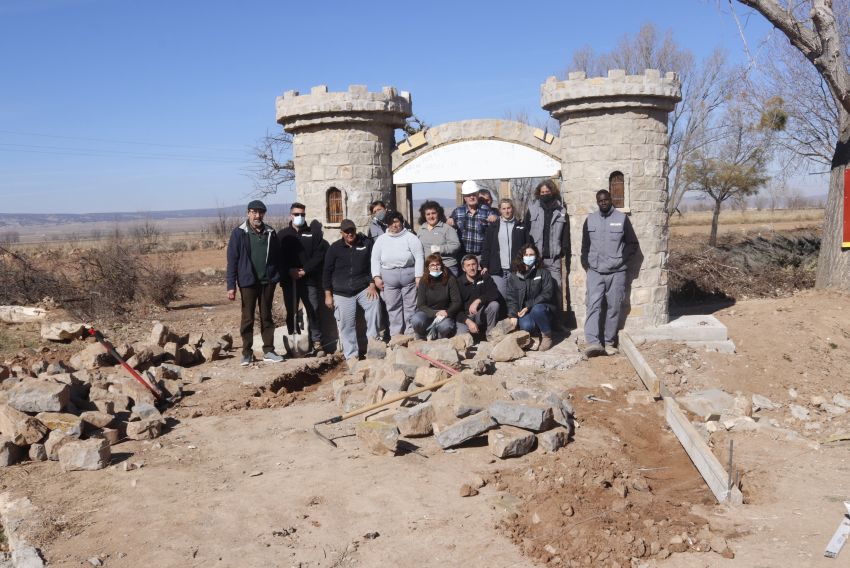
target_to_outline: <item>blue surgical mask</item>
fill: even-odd
[[[305,222],[305,216],[303,215],[293,215],[292,217],[292,221],[295,226],[302,226]]]
[[[534,265],[536,261],[536,256],[523,256],[523,261],[525,265],[530,267]]]
[[[374,218],[379,222],[383,222],[384,219],[386,215],[386,210],[381,210],[374,215]]]
[[[429,271],[430,276],[433,278],[437,278],[441,277],[442,273],[442,271]]]

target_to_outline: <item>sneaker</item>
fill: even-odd
[[[552,346],[552,339],[551,335],[542,334],[540,342],[538,349],[539,352],[548,351]]]
[[[616,355],[619,353],[619,349],[616,347],[612,345],[606,345],[604,348],[606,354],[610,356]]]
[[[588,357],[593,357],[605,354],[605,350],[602,345],[596,343],[592,343],[594,344],[589,344],[585,350],[585,355]]]
[[[284,361],[284,357],[281,356],[272,351],[264,354],[263,360],[269,362],[277,363]]]
[[[250,365],[253,361],[253,355],[249,354],[247,355],[243,355],[240,361],[240,365],[244,367],[246,367]]]

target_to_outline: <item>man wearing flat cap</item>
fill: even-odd
[[[285,359],[274,352],[274,324],[272,316],[272,305],[276,283],[280,281],[279,269],[280,249],[274,229],[263,221],[267,208],[261,200],[252,200],[247,207],[247,219],[243,224],[233,229],[227,246],[227,296],[230,301],[236,300],[236,288],[238,284],[241,300],[241,315],[240,332],[242,343],[241,366],[249,366],[254,359],[253,346],[253,334],[255,311],[259,306],[261,335],[263,342],[263,361],[280,362]]]
[[[358,307],[363,311],[368,339],[378,338],[379,309],[378,291],[372,279],[371,266],[372,240],[357,232],[354,222],[345,218],[340,225],[341,238],[331,244],[325,257],[322,285],[325,291],[325,304],[333,312],[336,319],[346,361],[355,361],[359,357],[356,319]]]

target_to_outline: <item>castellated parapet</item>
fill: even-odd
[[[579,325],[583,325],[585,312],[586,274],[580,263],[582,228],[586,216],[596,210],[595,193],[601,189],[608,189],[611,176],[616,172],[622,173],[625,186],[623,208],[630,217],[640,243],[640,253],[629,270],[631,284],[624,316],[626,328],[654,327],[668,320],[667,251],[667,224],[665,211],[667,195],[668,114],[681,98],[678,76],[674,73],[661,74],[658,70],[647,70],[641,75],[627,75],[623,70],[610,70],[607,77],[587,78],[584,73],[570,73],[564,82],[551,77],[541,86],[541,104],[560,124],[562,171],[562,193],[569,213],[573,255],[570,274],[570,302]]]
[[[351,218],[362,232],[369,222],[368,204],[373,200],[389,197],[392,185],[391,154],[395,146],[394,130],[402,126],[407,118],[412,115],[410,93],[399,92],[393,87],[385,87],[379,92],[370,92],[365,85],[351,85],[346,92],[329,92],[326,86],[313,87],[310,93],[301,95],[296,91],[288,91],[276,100],[277,121],[288,132],[294,135],[293,154],[297,199],[306,205],[308,218],[316,218],[328,228],[336,227],[339,219],[329,219],[328,191],[335,189],[342,193],[342,218]],[[328,237],[333,239],[338,236],[330,231]]]

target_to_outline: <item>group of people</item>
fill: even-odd
[[[554,181],[547,180],[538,185],[524,220],[517,219],[512,199],[500,199],[497,213],[491,206],[493,197],[471,180],[462,184],[463,203],[448,216],[437,201],[426,201],[420,206],[419,231],[415,234],[400,212],[389,210],[381,200],[370,205],[372,219],[366,234],[358,233],[355,223],[347,218],[340,223],[340,239],[328,246],[318,221],[307,222],[305,205],[293,203],[290,224],[278,233],[262,221],[267,207],[257,199],[248,204],[247,221],[233,231],[228,247],[227,296],[234,301],[237,285],[242,299],[242,365],[252,363],[254,314],[259,305],[264,361],[284,360],[274,351],[271,307],[277,282],[282,286],[289,334],[298,326],[295,314],[299,300],[305,307],[313,354],[324,351],[325,343],[319,320],[320,301],[334,314],[345,359],[358,358],[357,314],[362,311],[367,337],[377,339],[406,334],[422,339],[441,338],[468,332],[481,339],[488,338],[500,319],[515,318],[518,328],[540,336],[540,351],[552,347],[552,331],[563,308],[561,259],[571,255],[568,217]],[[588,272],[588,319],[600,319],[603,297],[607,302],[603,338],[598,337],[603,326],[586,326],[588,354],[600,354],[615,348],[618,314],[625,288],[625,266],[636,240],[626,217],[610,205],[610,194],[603,190],[608,202],[596,195],[600,210],[584,223],[581,263]],[[618,228],[622,243],[618,248],[615,242]]]

